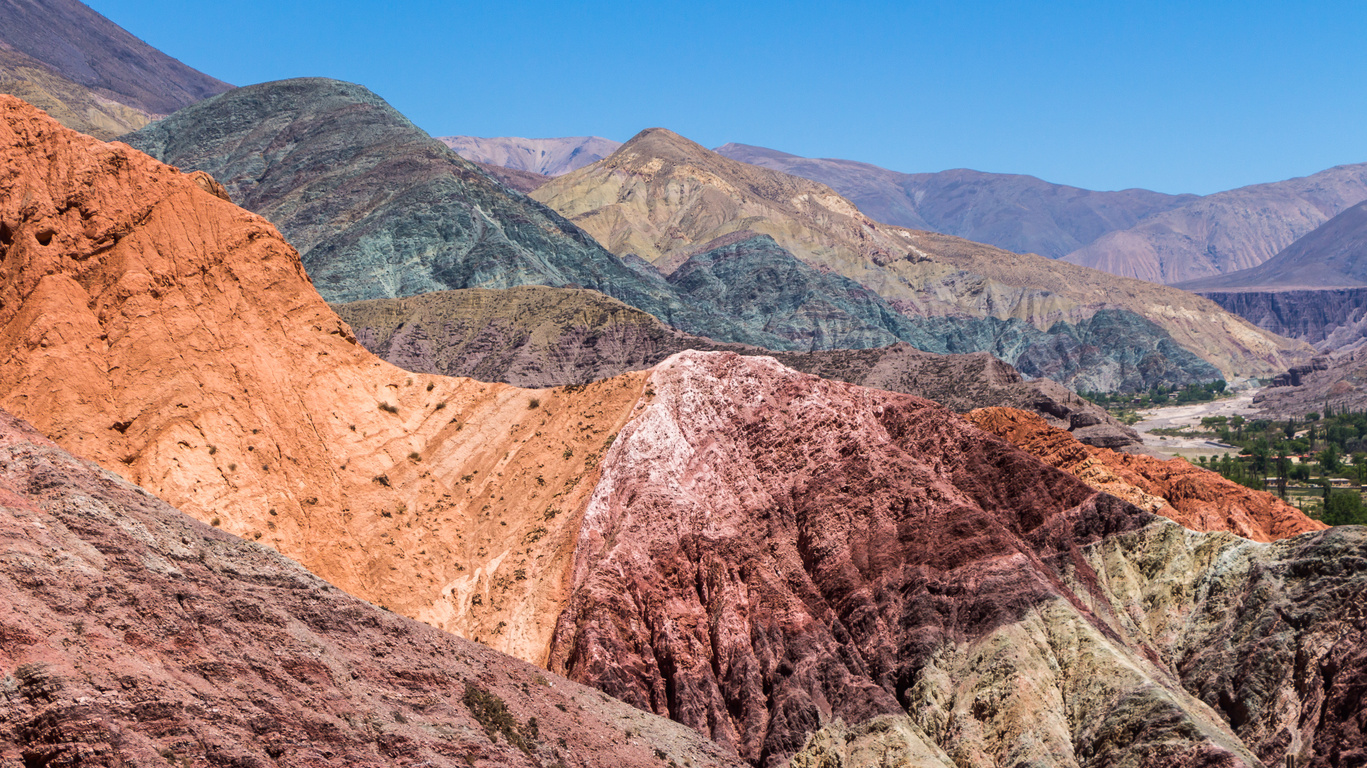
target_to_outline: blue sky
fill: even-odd
[[[912,173],[960,167],[1025,174],[1093,189],[1145,188],[1200,193],[1303,175],[1338,164],[1367,162],[1367,3],[1359,2],[826,2],[425,2],[240,0],[230,3],[88,0],[91,6],[153,45],[198,69],[238,85],[297,76],[327,76],[365,84],[433,135],[530,136],[600,135],[623,141],[644,127],[665,126],[710,147],[734,140],[809,156],[850,158]]]

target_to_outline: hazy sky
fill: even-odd
[[[710,147],[734,140],[809,156],[850,158],[912,173],[959,167],[1018,173],[1095,189],[1143,187],[1169,192],[1208,192],[1367,161],[1367,5],[1363,2],[900,2],[483,2],[479,3],[262,0],[206,3],[157,0],[87,0],[91,6],[151,44],[201,70],[238,85],[299,76],[327,76],[365,84],[433,135],[528,136],[600,135],[623,141],[644,127],[665,126]]]

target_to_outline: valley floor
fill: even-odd
[[[1199,456],[1217,456],[1227,453],[1238,454],[1239,449],[1212,439],[1176,437],[1154,434],[1154,430],[1165,428],[1178,428],[1199,426],[1205,417],[1242,415],[1249,418],[1258,412],[1253,405],[1253,399],[1262,389],[1248,389],[1234,397],[1212,401],[1151,408],[1137,412],[1141,420],[1132,426],[1141,435],[1145,448],[1171,456],[1180,456],[1192,461]]]

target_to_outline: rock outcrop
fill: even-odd
[[[1027,175],[988,173],[960,168],[936,173],[901,173],[865,163],[848,160],[806,158],[757,146],[729,143],[714,150],[722,156],[826,184],[858,206],[860,210],[879,222],[915,229],[935,231],[1019,253],[1034,253],[1058,259],[1112,231],[1127,229],[1148,216],[1194,201],[1196,195],[1171,195],[1140,189],[1097,191],[1050,183]]]
[[[1360,346],[1353,350],[1314,358],[1302,365],[1295,366],[1273,378],[1271,385],[1255,396],[1254,405],[1272,419],[1302,418],[1310,412],[1323,413],[1326,409],[1360,411],[1367,407],[1367,350]]]
[[[1150,456],[1126,454],[1083,444],[1065,431],[1049,426],[1038,415],[1010,408],[993,407],[972,411],[967,418],[984,430],[1010,442],[1052,466],[1075,476],[1095,489],[1118,496],[1146,510],[1165,516],[1195,531],[1229,531],[1254,541],[1269,542],[1327,528],[1271,494],[1248,489],[1180,458],[1161,460]]]
[[[962,317],[1020,321],[1046,332],[1062,321],[1078,325],[1103,310],[1130,313],[1160,328],[1174,343],[1219,368],[1227,378],[1273,373],[1286,354],[1306,349],[1266,333],[1197,296],[1137,280],[1121,279],[1032,255],[1019,255],[946,235],[902,229],[877,222],[823,184],[725,158],[664,129],[648,129],[606,159],[553,180],[531,193],[582,227],[614,253],[639,255],[668,274],[704,243],[745,230],[768,235],[802,262],[845,276],[873,291],[908,317]]]
[[[1347,607],[1367,581],[1367,533],[1359,529],[1311,533],[1268,545],[1222,533],[1194,533],[1125,503],[969,427],[926,401],[802,377],[761,358],[686,352],[653,369],[648,397],[604,458],[603,476],[586,513],[575,561],[574,592],[555,635],[551,667],[636,704],[692,725],[762,765],[781,765],[791,753],[806,762],[891,754],[916,755],[930,765],[1279,765],[1288,753],[1312,765],[1336,765],[1360,748],[1354,699],[1363,689],[1367,621]],[[1294,622],[1276,620],[1279,610],[1304,615]],[[1236,670],[1255,654],[1247,680]]]
[[[67,453],[7,413],[0,412],[0,644],[0,764],[33,766],[142,766],[187,765],[353,766],[414,765],[587,766],[738,765],[738,761],[685,727],[645,714],[562,678],[348,596],[275,552],[186,517],[146,491]]]
[[[1139,435],[1096,406],[1048,378],[1025,381],[1018,371],[988,354],[940,355],[923,352],[905,343],[873,349],[806,352],[777,352],[749,346],[721,343],[675,330],[646,313],[590,290],[521,287],[503,290],[472,289],[332,306],[369,350],[400,367],[417,372],[470,377],[528,387],[580,384],[650,367],[677,352],[690,349],[772,355],[786,366],[827,378],[930,398],[960,412],[990,405],[1008,405],[1038,412],[1052,425],[1068,429],[1083,442],[1117,449],[1140,443]]]
[[[1121,275],[1162,283],[1175,284],[1256,267],[1345,210],[1367,199],[1367,163],[1335,167],[1306,177],[1239,188],[1202,197],[1174,209],[1153,214],[1129,229],[1112,232],[1065,257],[1066,261]]]
[[[0,92],[18,96],[40,107],[67,126],[106,140],[142,126],[156,116],[164,115],[231,88],[228,84],[203,74],[158,51],[77,0],[46,0],[42,3],[7,0],[0,2]]]

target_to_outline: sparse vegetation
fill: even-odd
[[[520,726],[501,698],[480,688],[467,680],[462,701],[475,719],[481,726],[491,740],[496,742],[501,734],[507,742],[529,755],[533,754],[539,734],[539,728],[535,718],[530,718],[525,725]]]
[[[378,406],[379,410],[392,414],[398,414],[398,408],[385,401],[381,401]]]

